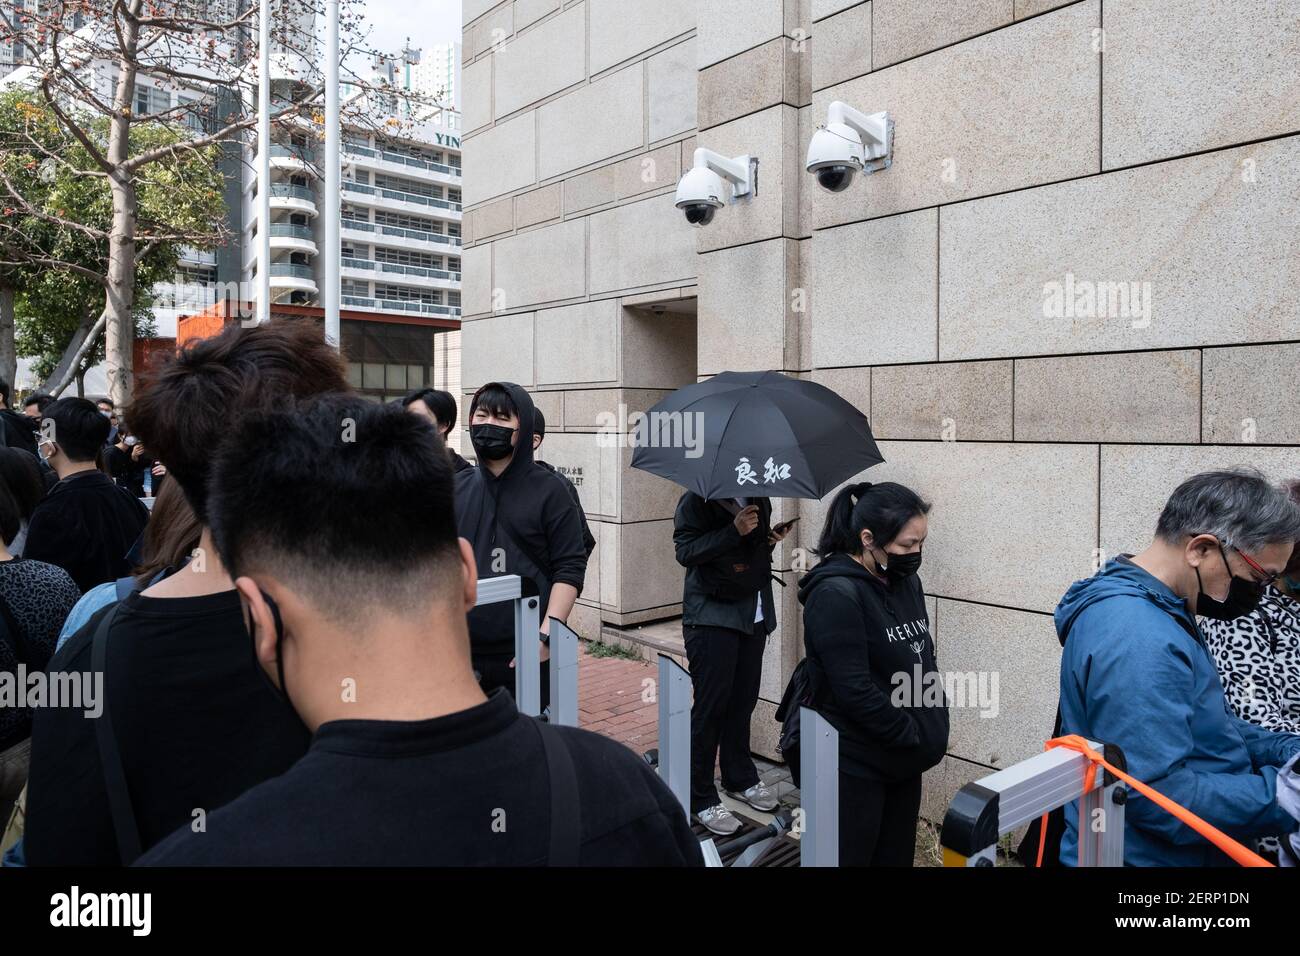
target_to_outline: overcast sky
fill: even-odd
[[[413,46],[426,48],[434,44],[461,41],[461,0],[363,0],[367,25],[370,29],[369,42],[374,48],[391,53],[400,52],[409,36]]]

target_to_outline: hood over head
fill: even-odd
[[[474,395],[474,401],[487,388],[494,386],[504,389],[510,396],[516,408],[519,421],[517,439],[512,457],[508,466],[502,473],[498,480],[505,480],[516,474],[527,471],[533,462],[534,405],[530,396],[525,389],[514,383],[501,381],[485,383]],[[471,419],[474,402],[471,402]],[[468,424],[472,430],[473,425],[472,420]],[[485,477],[489,476],[485,469]]]

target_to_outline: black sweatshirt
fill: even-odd
[[[856,776],[896,782],[913,777],[938,763],[948,748],[949,718],[946,698],[938,691],[942,705],[926,704],[925,694],[938,674],[922,584],[916,574],[896,583],[884,584],[850,556],[837,553],[826,558],[799,582],[799,601],[804,607],[804,638],[807,656],[819,666],[824,688],[817,709],[840,733],[841,770]],[[909,690],[903,701],[894,700],[900,689]]]
[[[540,736],[500,688],[483,704],[451,715],[420,721],[340,720],[321,725],[306,756],[283,775],[262,784],[208,816],[206,833],[184,826],[141,859],[141,865],[400,866],[545,866],[551,837],[549,778]],[[680,804],[644,761],[618,742],[577,728],[558,727],[573,761],[580,808],[580,866],[702,866],[702,855]]]
[[[274,688],[256,660],[237,590],[180,598],[155,598],[136,592],[124,600],[110,630],[104,688],[144,851],[192,819],[194,808],[214,809],[232,800],[254,785],[284,772],[306,752],[311,737],[306,727]],[[34,716],[25,837],[25,856],[31,866],[118,866],[120,860],[97,743],[95,720],[72,708],[38,708]],[[49,670],[79,674],[92,672],[92,640],[106,609],[98,613],[53,656]]]
[[[459,534],[472,543],[480,579],[514,573],[534,581],[540,594],[539,625],[543,623],[552,585],[562,583],[573,585],[580,593],[585,580],[587,561],[580,507],[573,501],[561,476],[534,462],[532,449],[534,406],[525,389],[511,383],[499,383],[510,392],[518,411],[520,423],[513,459],[498,478],[483,465],[456,473],[456,516]],[[505,654],[514,652],[513,610],[509,601],[473,608],[468,617],[474,655]]]
[[[65,569],[83,593],[98,585],[129,574],[132,568],[126,556],[142,532],[149,515],[148,509],[135,497],[98,469],[71,474],[59,481],[37,505],[30,520],[24,557],[56,565]]]

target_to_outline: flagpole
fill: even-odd
[[[325,119],[326,125],[324,159],[325,192],[324,229],[325,259],[322,287],[326,340],[337,348],[340,342],[341,270],[341,125],[340,78],[340,0],[326,0],[326,22]]]
[[[269,322],[271,312],[271,166],[270,155],[272,106],[270,68],[271,0],[260,0],[259,19],[258,114],[258,242],[257,251],[258,273],[257,279],[258,299],[256,315],[258,323]]]

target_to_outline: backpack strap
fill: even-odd
[[[487,493],[492,498],[493,516],[493,522],[496,528],[503,532],[508,541],[533,564],[544,577],[549,584],[554,584],[552,572],[549,562],[545,561],[528,546],[515,531],[508,521],[501,515],[496,490],[488,488]]]
[[[556,867],[571,867],[579,865],[581,842],[581,809],[577,778],[570,751],[561,731],[536,719],[529,718],[541,737],[548,769],[551,813],[550,844],[547,866]]]
[[[120,607],[119,604],[107,612],[96,627],[92,647],[92,672],[104,675],[102,712],[95,722],[95,730],[108,801],[122,864],[129,865],[142,854],[139,830],[131,804],[125,773],[111,719],[106,668],[107,643],[109,631]]]

